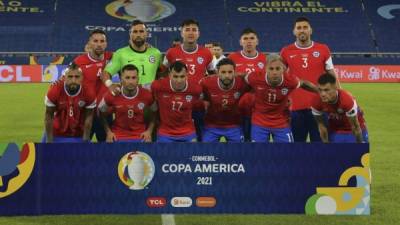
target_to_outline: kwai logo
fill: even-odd
[[[7,145],[0,145],[0,199],[10,195],[14,193],[22,187],[31,175],[35,162],[35,147],[33,143],[25,143],[20,147],[14,143],[10,143]]]
[[[118,0],[110,3],[106,6],[105,11],[111,16],[121,19],[129,21],[140,20],[144,22],[154,22],[161,19],[165,18],[174,14],[176,10],[175,6],[170,3],[166,1],[160,0]]]
[[[118,175],[121,181],[132,190],[142,190],[150,183],[154,176],[155,170],[155,166],[153,161],[149,155],[143,152],[137,151],[133,151],[124,155],[121,159],[118,165]]]

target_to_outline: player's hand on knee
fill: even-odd
[[[145,142],[150,142],[152,141],[151,132],[152,131],[146,131],[140,134],[140,138]]]
[[[106,142],[108,143],[112,143],[117,140],[116,139],[114,132],[113,134],[113,132],[109,132],[107,133]]]

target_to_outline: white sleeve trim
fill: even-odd
[[[167,67],[169,66],[169,62],[166,55],[165,54],[163,61],[163,65]]]
[[[316,108],[311,107],[312,113],[314,116],[320,116],[324,113],[320,111],[315,109]]]
[[[250,74],[251,73],[247,73],[244,77],[245,82],[248,84],[249,84],[249,82],[248,78]]]
[[[96,98],[91,104],[85,107],[87,109],[94,109],[96,106]]]
[[[350,110],[346,112],[346,116],[348,117],[352,117],[357,116],[357,112],[358,106],[355,100],[353,101],[353,106]]]
[[[44,102],[47,107],[56,107],[56,105],[52,102],[51,101],[46,95],[45,97],[45,101]]]
[[[108,106],[105,101],[104,98],[100,101],[100,102],[98,106],[98,109],[102,112],[107,112],[108,108]]]
[[[333,70],[334,68],[332,57],[330,57],[326,60],[325,65],[325,70],[329,71],[327,70]]]
[[[211,71],[215,71],[216,69],[216,67],[214,65],[214,60],[213,60],[208,64],[207,69],[207,70]]]

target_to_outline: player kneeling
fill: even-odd
[[[368,142],[368,133],[362,110],[360,109],[352,95],[344,90],[337,88],[335,77],[325,72],[318,80],[318,84],[319,96],[314,97],[311,109],[315,119],[317,121],[322,141],[326,143],[329,142]],[[322,113],[328,113],[328,125],[327,127]]]
[[[205,128],[203,134],[203,142],[219,142],[220,138],[223,137],[229,142],[243,142],[243,134],[241,126],[241,115],[238,108],[239,100],[245,91],[247,85],[246,85],[241,77],[235,76],[235,64],[231,59],[225,58],[220,61],[217,65],[217,76],[212,76],[206,77],[201,80],[201,84],[203,88],[204,96],[206,102],[209,103],[205,118]]]
[[[269,142],[270,137],[271,135],[274,142],[293,142],[293,137],[289,123],[289,111],[288,96],[295,89],[300,87],[308,91],[317,92],[316,87],[309,82],[304,80],[300,80],[295,76],[286,72],[286,68],[279,55],[270,55],[267,64],[267,69],[266,74],[263,72],[253,72],[245,76],[246,82],[251,86],[254,91],[255,97],[255,103],[252,115],[252,120],[251,137],[253,142]]]
[[[70,64],[65,71],[62,79],[51,85],[45,98],[46,111],[45,114],[45,136],[43,137],[42,142],[78,142],[89,141],[90,132],[92,124],[93,115],[93,111],[96,106],[96,102],[95,93],[90,91],[91,90],[81,85],[83,77],[81,69],[75,64]]]
[[[122,69],[120,73],[121,86],[121,90],[120,94],[115,96],[110,92],[108,92],[100,103],[99,107],[103,124],[107,135],[106,142],[151,142],[152,138],[152,132],[154,128],[154,118],[150,109],[154,101],[150,91],[139,86],[138,67],[127,63]],[[114,114],[115,119],[114,119],[111,129],[106,121],[106,117],[110,112]],[[145,113],[147,110],[150,115],[150,121],[146,124],[145,117]]]

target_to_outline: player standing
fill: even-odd
[[[118,49],[114,54],[110,63],[106,67],[104,72],[102,76],[102,79],[105,84],[110,90],[112,92],[116,94],[119,93],[119,89],[117,85],[113,85],[112,81],[110,80],[111,76],[118,73],[124,66],[128,64],[132,64],[136,66],[139,70],[139,84],[149,88],[151,84],[156,78],[157,72],[160,67],[161,63],[161,53],[158,49],[149,46],[147,42],[148,34],[146,25],[142,21],[138,20],[134,20],[131,25],[129,45],[125,47]]]
[[[308,19],[304,17],[298,17],[295,22],[293,32],[296,38],[296,42],[281,49],[281,55],[288,68],[290,73],[294,74],[301,79],[307,80],[316,85],[320,75],[327,72],[335,76],[334,68],[331,56],[330,51],[327,45],[312,41],[311,36],[313,31]],[[311,99],[317,95],[316,93],[311,93],[297,88],[290,96],[291,102],[291,124],[293,131],[295,142],[306,142],[308,134],[311,141],[320,141],[320,138],[317,126],[310,109],[311,103]]]
[[[169,49],[166,53],[163,64],[166,67],[175,62],[180,61],[186,64],[188,75],[188,79],[198,83],[202,78],[206,76],[207,71],[215,72],[212,62],[213,58],[212,54],[208,48],[201,46],[197,43],[200,35],[200,27],[198,22],[192,19],[189,19],[182,22],[181,27],[181,35],[183,40],[183,44]],[[195,121],[196,131],[198,140],[201,141],[201,135],[204,124],[203,117],[204,119],[204,112],[199,111],[195,110],[193,114],[193,118]]]
[[[105,32],[101,30],[94,30],[89,34],[89,39],[85,47],[87,53],[81,55],[77,57],[72,61],[79,66],[82,71],[83,77],[83,86],[90,88],[92,92],[96,93],[97,101],[101,100],[107,91],[107,89],[102,82],[100,78],[103,71],[112,56],[112,52],[106,51],[105,50],[107,47],[107,37]],[[96,110],[93,120],[92,128],[90,137],[92,137],[95,133],[97,141],[101,142],[106,140],[106,136],[98,114]],[[111,117],[107,119],[111,122]]]

